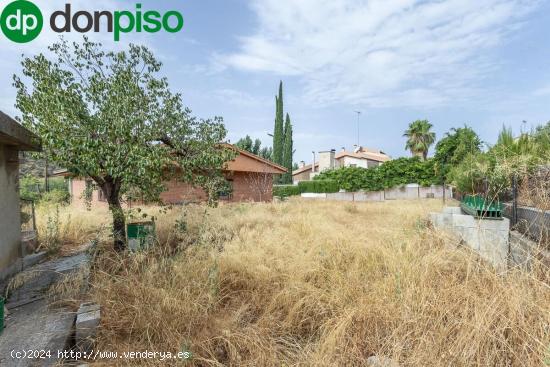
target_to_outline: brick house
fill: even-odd
[[[249,152],[240,149],[233,145],[228,145],[229,148],[234,150],[238,153],[234,160],[227,162],[223,170],[223,174],[231,188],[230,192],[221,194],[220,200],[228,202],[241,202],[245,201],[268,202],[272,200],[273,175],[285,173],[285,168]],[[179,204],[193,202],[203,202],[207,200],[207,194],[199,187],[195,187],[174,178],[164,183],[166,190],[159,195],[164,204]],[[54,176],[64,176],[67,181],[72,204],[85,206],[84,194],[88,185],[92,185],[92,180],[87,178],[75,177],[65,170],[54,172]],[[98,189],[94,189],[91,194],[91,205],[108,206],[102,191]],[[126,206],[133,204],[125,202]]]
[[[36,136],[5,114],[0,111],[0,206],[3,212],[0,216],[0,282],[21,270],[22,266],[22,258],[25,253],[22,244],[20,198],[19,193],[19,151],[41,151],[40,141]]]

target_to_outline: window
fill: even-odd
[[[232,198],[233,186],[233,181],[232,179],[228,179],[226,180],[227,184],[226,187],[218,192],[218,196],[220,200],[229,200]]]

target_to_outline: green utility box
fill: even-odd
[[[2,333],[4,326],[4,302],[5,302],[3,297],[0,297],[0,334]]]
[[[154,242],[156,237],[155,232],[155,223],[152,221],[142,221],[140,222],[134,222],[128,223],[126,229],[128,248],[132,251],[137,251],[149,248]]]
[[[466,195],[461,202],[461,208],[467,213],[477,218],[486,219],[491,219],[502,220],[503,218],[502,214],[503,210],[502,204],[497,201],[489,200],[480,196],[472,195]]]

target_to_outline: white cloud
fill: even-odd
[[[537,5],[537,0],[453,0],[431,1],[407,0],[373,0],[369,1],[347,0],[334,0],[321,3],[317,0],[252,0],[252,8],[258,18],[259,26],[255,34],[240,39],[241,44],[239,52],[215,57],[216,61],[238,69],[299,76],[304,84],[306,98],[311,102],[327,104],[340,102],[373,106],[402,106],[425,107],[448,104],[452,101],[470,99],[480,95],[482,80],[498,68],[498,60],[491,58],[490,49],[500,44],[520,26],[525,15]]]
[[[533,91],[533,93],[532,94],[537,97],[546,96],[550,95],[550,85],[546,85]]]
[[[230,105],[240,107],[265,107],[275,103],[272,100],[261,96],[255,96],[245,92],[233,89],[227,88],[220,89],[216,89],[213,94],[216,99]]]

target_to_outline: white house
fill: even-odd
[[[313,164],[307,165],[302,161],[297,170],[293,170],[293,181],[296,182],[309,180],[319,173],[325,170],[342,167],[355,167],[370,168],[378,166],[392,158],[380,150],[369,149],[361,146],[355,146],[352,151],[348,151],[344,148],[338,153],[334,150],[318,152],[319,159]]]

